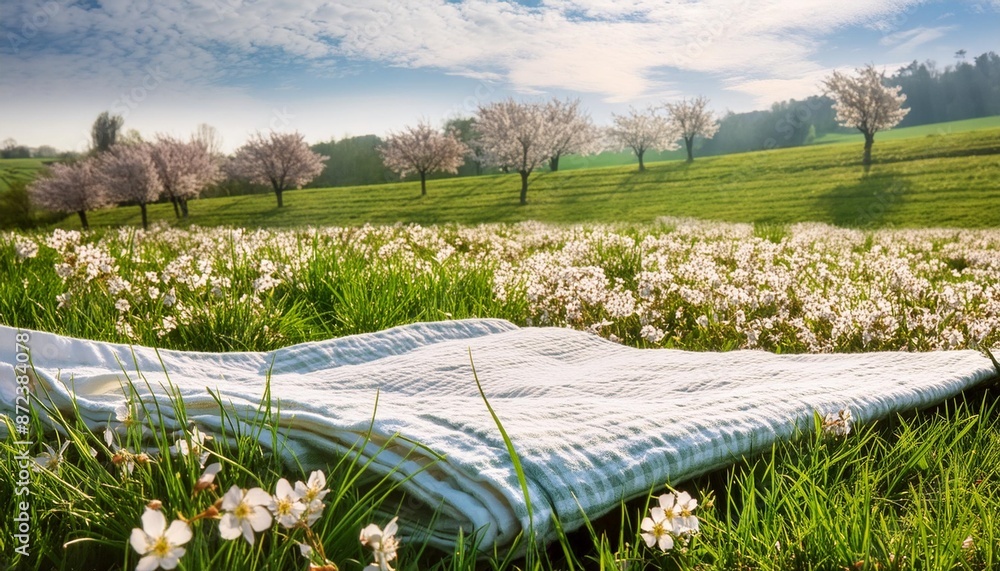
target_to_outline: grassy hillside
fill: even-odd
[[[191,202],[189,223],[201,225],[253,225],[279,227],[408,222],[424,224],[454,222],[473,223],[539,220],[558,222],[609,221],[647,221],[666,215],[737,221],[784,224],[802,221],[817,221],[849,226],[954,226],[969,227],[1000,226],[1000,128],[875,143],[873,168],[866,176],[860,164],[861,144],[826,145],[696,159],[693,164],[677,161],[652,164],[642,173],[634,165],[532,175],[527,206],[518,206],[519,176],[515,174],[437,180],[428,185],[428,196],[420,197],[419,183],[299,190],[286,193],[284,208],[277,208],[273,194],[205,199]],[[138,207],[122,207],[95,212],[89,217],[94,226],[137,225],[140,221]],[[176,220],[168,203],[150,206],[150,220]],[[69,217],[59,225],[72,228],[79,222]]]
[[[983,129],[1000,128],[1000,116],[990,117],[894,129],[876,134],[876,142],[931,135],[959,133]],[[560,170],[567,170],[636,164],[637,160],[631,152],[605,152],[591,156],[570,156],[562,158],[560,162]],[[825,135],[815,140],[814,144],[855,143],[863,144],[863,135],[859,132],[853,133],[834,133]],[[675,160],[682,160],[686,158],[686,152],[683,147],[675,151],[657,152],[647,152],[644,158],[648,162]]]
[[[584,156],[572,155],[560,158],[559,170],[567,170],[586,169],[613,166],[637,165],[638,161],[632,151],[623,151],[617,152],[607,151],[596,155]],[[686,159],[686,151],[682,147],[673,151],[647,151],[644,155],[644,163],[650,163]]]
[[[875,138],[876,146],[880,142],[917,137],[923,137],[933,135],[942,135],[967,132],[976,130],[1000,128],[1000,116],[987,117],[894,129],[877,133]],[[816,139],[813,144],[818,145],[836,143],[852,143],[863,144],[864,138],[860,132],[853,133],[830,133]]]
[[[284,209],[277,209],[273,194],[206,199],[191,202],[189,223],[208,226],[221,224],[282,227],[374,223],[416,222],[423,224],[452,222],[473,223],[536,220],[559,222],[608,221],[647,221],[665,215],[780,224],[814,220],[848,226],[954,226],[969,227],[1000,226],[1000,128],[887,141],[875,141],[873,167],[866,176],[860,165],[861,144],[824,145],[696,159],[693,164],[677,161],[651,164],[646,172],[639,172],[634,165],[532,175],[527,206],[518,206],[519,177],[515,174],[436,180],[428,184],[428,195],[420,198],[419,183],[401,183],[373,186],[299,190],[286,193]],[[139,208],[123,207],[91,213],[92,226],[139,225]],[[168,203],[150,207],[150,220],[175,221]],[[60,225],[74,228],[79,222],[68,216]]]
[[[13,178],[33,178],[38,170],[42,168],[54,159],[22,158],[17,159],[0,159],[0,192],[7,190],[7,181]]]

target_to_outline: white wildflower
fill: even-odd
[[[265,508],[270,502],[272,497],[260,488],[255,488],[244,490],[234,484],[223,497],[221,507],[223,514],[219,524],[220,536],[228,541],[242,536],[249,544],[254,545],[254,532],[260,532],[270,527],[272,520],[272,514]]]
[[[643,326],[640,332],[640,336],[648,342],[652,344],[657,344],[665,336],[665,332],[652,325],[646,324],[648,325]]]
[[[169,526],[162,512],[147,507],[141,519],[143,524],[142,528],[133,528],[130,538],[130,543],[141,557],[135,571],[153,571],[159,567],[167,570],[176,568],[181,557],[185,554],[186,550],[180,546],[188,542],[193,537],[189,524],[179,520],[172,521]]]
[[[306,505],[302,501],[302,496],[292,488],[292,487],[286,479],[282,478],[277,482],[275,493],[267,507],[281,526],[288,528],[292,528],[300,521],[301,517],[306,511]]]
[[[851,431],[853,423],[851,412],[849,409],[843,409],[836,413],[827,413],[823,419],[822,430],[824,434],[837,437],[847,436]]]
[[[18,258],[22,260],[36,257],[39,249],[38,243],[31,241],[19,241],[21,240],[15,242],[15,251]]]
[[[295,491],[301,499],[306,507],[306,518],[307,524],[311,526],[321,515],[324,507],[323,499],[329,491],[326,487],[326,483],[325,474],[321,471],[317,470],[312,472],[306,483],[299,481],[295,483]]]
[[[383,530],[374,524],[370,524],[361,531],[359,539],[362,545],[369,547],[373,550],[374,560],[373,564],[365,568],[382,571],[394,571],[389,564],[396,556],[399,543],[395,536],[398,529],[397,520],[395,516]]]
[[[35,464],[34,468],[36,471],[45,470],[53,472],[57,472],[63,460],[63,455],[69,444],[69,440],[65,440],[57,452],[48,443],[43,443],[47,451],[42,453],[34,459]]]

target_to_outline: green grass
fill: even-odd
[[[612,316],[605,307],[583,302],[584,324],[565,315],[569,303],[595,296],[590,286],[573,299],[518,285],[498,295],[496,276],[505,270],[524,279],[541,260],[572,258],[575,269],[599,267],[610,280],[605,287],[644,298],[649,320],[666,330],[661,346],[718,351],[742,347],[746,334],[712,301],[691,301],[661,284],[643,296],[639,281],[650,253],[671,271],[667,280],[710,295],[734,277],[739,251],[752,276],[767,276],[765,258],[775,245],[786,251],[773,266],[800,264],[793,276],[809,288],[752,278],[743,290],[775,288],[774,302],[744,301],[745,318],[802,317],[803,301],[815,288],[831,294],[842,284],[854,294],[829,310],[864,318],[866,300],[882,301],[881,289],[893,292],[887,315],[942,315],[940,328],[962,327],[994,318],[984,284],[991,284],[994,243],[986,237],[955,233],[825,232],[796,247],[797,229],[759,223],[740,238],[660,225],[586,231],[534,225],[490,229],[397,227],[275,232],[210,230],[149,232],[101,230],[74,237],[60,233],[0,236],[0,323],[84,337],[188,350],[260,350],[424,320],[493,316],[524,324],[548,314],[552,325],[583,327],[604,321],[626,344],[644,347],[638,315]],[[665,482],[698,498],[701,532],[684,548],[663,555],[643,544],[639,526],[653,498],[641,498],[542,549],[526,548],[529,558],[506,552],[478,556],[468,536],[447,553],[406,541],[393,566],[400,571],[549,571],[618,570],[625,559],[633,570],[690,570],[997,569],[1000,557],[1000,418],[995,389],[985,389],[921,413],[906,413],[860,427],[841,440],[810,432],[689,482]],[[124,432],[117,444],[134,452],[147,447],[157,460],[126,475],[114,462],[114,449],[70,412],[53,414],[58,431],[33,417],[30,447],[0,439],[0,466],[15,466],[22,450],[32,456],[70,440],[61,469],[31,474],[31,557],[14,554],[17,470],[0,470],[0,540],[0,568],[96,571],[134,569],[138,557],[127,542],[148,501],[160,499],[170,519],[200,513],[231,485],[273,490],[278,478],[306,479],[257,444],[257,431],[281,431],[264,402],[257,421],[241,434],[220,435],[207,446],[223,465],[216,492],[191,494],[201,467],[168,451],[177,437],[164,430],[153,407],[146,409],[142,424]],[[332,461],[325,515],[313,528],[328,557],[344,571],[361,571],[372,557],[358,542],[358,531],[373,520],[383,527],[402,502],[389,481],[366,478],[363,464]],[[214,520],[197,521],[181,569],[303,569],[305,562],[294,545],[306,532],[268,529],[254,543],[221,540]],[[878,347],[893,351],[920,340],[919,324],[901,321]],[[884,267],[913,278],[916,290],[908,295],[878,270]],[[867,349],[859,336],[847,335],[831,348],[840,352]],[[773,331],[777,351],[803,351],[782,334],[780,321]],[[549,272],[562,290],[579,281],[560,266]],[[272,270],[282,283],[258,292],[253,281]],[[38,242],[37,256],[20,259],[15,242]],[[939,291],[964,291],[957,308]],[[831,335],[824,324],[809,321],[817,336]],[[135,329],[131,337],[117,330],[119,318]],[[177,329],[162,331],[165,317],[177,318]],[[864,254],[884,260],[869,267],[860,263]],[[213,292],[214,278],[227,278],[220,295]],[[57,294],[72,293],[65,307],[57,307]],[[708,327],[695,324],[700,314],[713,315]],[[128,312],[115,308],[118,298],[131,301]],[[177,297],[169,306],[162,296],[169,288]],[[696,267],[708,282],[691,281]],[[506,442],[514,458],[518,441]],[[995,345],[998,328],[984,342]],[[722,241],[735,249],[712,247]]]
[[[700,531],[665,554],[645,545],[638,525],[665,488],[655,489],[649,497],[621,504],[621,510],[590,522],[582,531],[562,534],[548,549],[526,545],[526,559],[499,552],[477,561],[472,540],[460,536],[454,550],[441,553],[418,542],[404,543],[393,566],[400,571],[524,571],[618,569],[625,560],[637,569],[700,570],[990,570],[1000,565],[1000,417],[995,393],[986,388],[919,414],[903,414],[854,428],[845,438],[825,435],[817,425],[794,440],[773,445],[762,454],[735,460],[732,466],[675,486],[697,498]],[[142,420],[115,437],[119,444],[109,446],[74,417],[53,411],[59,438],[70,443],[60,467],[35,473],[31,483],[31,556],[24,558],[12,553],[15,529],[11,516],[0,521],[0,561],[11,568],[103,571],[134,568],[138,557],[126,540],[148,501],[161,500],[167,520],[201,514],[232,485],[273,490],[278,477],[305,480],[307,475],[287,468],[260,447],[252,430],[276,431],[279,419],[263,413],[247,434],[222,436],[206,444],[210,460],[223,464],[214,489],[193,493],[201,470],[195,459],[169,450],[175,438],[161,428],[155,407],[137,409]],[[343,571],[359,571],[372,557],[357,541],[357,531],[373,520],[384,526],[387,519],[379,510],[393,510],[395,485],[384,478],[359,489],[366,465],[342,460],[327,471],[328,494],[322,518],[308,530],[271,527],[256,534],[254,545],[220,539],[212,518],[195,521],[181,569],[300,570],[305,562],[294,543],[314,540]],[[134,452],[144,446],[155,461],[138,465],[131,474],[113,462],[119,446]],[[29,450],[8,440],[0,441],[0,459],[13,466],[19,453],[37,454],[43,450],[37,443]],[[16,474],[6,469],[0,473],[0,487],[17,489]],[[4,494],[0,505],[17,514],[12,494]],[[36,418],[31,429],[40,435],[46,429]]]
[[[985,129],[993,129],[1000,128],[1000,116],[986,117],[893,129],[876,133],[875,141],[877,146],[880,142],[909,138],[945,135]],[[853,133],[830,133],[816,139],[813,144],[818,145],[841,143],[852,143],[863,144],[864,138],[860,132]]]
[[[569,170],[597,168],[615,166],[634,165],[639,162],[631,151],[606,151],[595,155],[582,156],[578,155],[569,155],[560,159],[559,170]],[[644,163],[650,163],[680,160],[686,159],[686,151],[682,147],[672,151],[647,151],[644,155]]]
[[[872,169],[866,175],[860,167],[861,144],[822,145],[697,159],[691,165],[682,161],[652,163],[644,173],[632,166],[535,173],[531,178],[527,206],[518,205],[519,175],[495,175],[430,181],[427,197],[420,197],[418,182],[371,186],[296,190],[285,193],[285,208],[277,208],[273,194],[193,200],[189,224],[283,227],[409,222],[424,224],[455,222],[468,224],[536,220],[565,223],[611,221],[649,222],[663,215],[717,220],[777,224],[811,221],[858,227],[988,227],[1000,224],[1000,128],[876,142]],[[89,217],[93,227],[140,224],[138,207],[122,207],[93,212]],[[175,221],[168,203],[150,207],[150,221]],[[79,221],[69,216],[57,225],[77,229]]]
[[[875,166],[865,177],[859,168],[860,144],[851,143],[653,164],[644,174],[632,166],[538,174],[533,178],[528,207],[517,207],[517,175],[433,181],[422,200],[416,183],[289,192],[280,211],[271,195],[201,200],[191,203],[192,224],[293,227],[297,231],[213,241],[202,234],[98,231],[81,239],[114,257],[113,272],[87,277],[84,257],[42,246],[38,257],[19,260],[13,243],[0,234],[0,322],[72,335],[190,350],[260,350],[424,320],[495,315],[523,325],[549,315],[555,325],[569,325],[562,297],[550,309],[518,287],[498,296],[495,277],[506,263],[523,276],[520,255],[581,253],[580,240],[590,244],[576,265],[597,267],[638,298],[638,274],[645,269],[638,249],[649,230],[623,227],[616,238],[599,230],[597,239],[541,230],[524,241],[509,227],[486,239],[470,238],[471,229],[448,227],[439,232],[454,254],[438,259],[446,249],[426,228],[344,229],[324,238],[301,230],[303,224],[357,225],[364,222],[649,221],[664,214],[753,222],[755,260],[775,245],[788,245],[792,222],[810,220],[853,226],[997,226],[1000,221],[1000,129],[875,142]],[[523,559],[501,552],[479,559],[467,536],[449,553],[405,543],[393,567],[401,571],[494,571],[617,570],[628,560],[631,570],[997,569],[1000,563],[1000,422],[995,387],[951,400],[933,410],[896,416],[861,427],[842,440],[809,433],[689,482],[666,482],[697,497],[702,531],[684,548],[664,555],[645,547],[638,527],[654,498],[641,498]],[[14,557],[16,471],[0,472],[0,539],[0,568],[79,570],[134,569],[138,558],[127,542],[147,500],[161,499],[173,520],[176,510],[190,516],[208,507],[215,496],[190,494],[201,468],[167,451],[174,438],[158,428],[152,409],[145,429],[125,433],[119,445],[135,449],[144,442],[159,460],[127,476],[112,462],[113,450],[71,415],[58,416],[59,436],[35,418],[30,456],[44,452],[41,442],[71,441],[60,473],[32,475],[32,557]],[[852,264],[852,253],[905,245],[909,270],[929,285],[915,298],[894,294],[893,316],[914,305],[945,316],[939,327],[964,327],[991,311],[976,277],[989,269],[991,245],[964,259],[958,237],[927,237],[925,250],[916,238],[868,233],[863,245],[847,245],[843,256],[824,255],[818,242],[802,255],[819,256],[799,274],[807,283],[819,269]],[[372,558],[356,541],[360,527],[396,509],[398,499],[387,481],[361,484],[363,466],[340,462],[328,474],[333,489],[315,532],[342,571],[360,571]],[[304,561],[290,539],[271,529],[254,545],[220,540],[211,520],[199,521],[180,569],[303,569]],[[741,328],[714,320],[730,317],[666,291],[652,293],[666,336],[660,345],[697,350],[730,350],[747,341]],[[215,440],[210,449],[225,465],[217,483],[273,490],[277,478],[303,479],[308,475],[282,466],[250,437]],[[832,290],[856,279],[863,297],[878,297],[880,289],[895,287],[877,271],[863,265],[815,286]],[[253,292],[263,258],[290,268],[293,276],[267,292]],[[803,309],[793,287],[774,302],[747,309],[747,320]],[[137,226],[137,207],[93,213],[94,226]],[[711,269],[724,281],[736,259],[688,259],[680,249],[663,258]],[[606,327],[628,344],[646,347],[634,315]],[[145,291],[153,285],[175,289],[189,316]],[[880,340],[888,351],[910,346],[916,325],[903,322],[904,335]],[[178,275],[230,278],[221,297],[207,283],[195,285]],[[6,439],[0,442],[0,465],[13,466],[22,447]],[[953,287],[964,292],[966,307],[955,312],[940,293]],[[110,294],[114,274],[132,281],[134,293]],[[845,336],[835,351],[867,350],[860,337]],[[585,307],[584,315],[596,323],[611,318],[603,307]],[[276,419],[262,412],[255,430],[277,430]],[[169,206],[155,205],[151,219],[173,221]],[[804,350],[782,336],[774,351]],[[55,274],[58,263],[75,265],[66,280]],[[128,336],[115,327],[121,315],[135,330]],[[119,296],[132,300],[126,315],[114,307]],[[178,329],[162,330],[164,316],[181,320]],[[694,324],[700,314],[713,315],[708,329]],[[712,239],[695,235],[691,248],[708,246]],[[72,292],[68,305],[58,309],[56,295]],[[72,216],[57,226],[75,227]],[[853,305],[834,310],[857,314]]]
[[[26,159],[0,159],[0,193],[8,189],[8,181],[12,179],[29,179],[34,178],[39,170],[55,159],[48,159],[28,158]]]

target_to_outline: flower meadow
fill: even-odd
[[[97,339],[196,350],[263,350],[308,340],[372,331],[409,322],[470,317],[501,317],[522,325],[574,327],[634,346],[706,350],[759,349],[785,352],[918,351],[967,348],[995,344],[1000,336],[1000,230],[884,230],[869,232],[804,223],[786,228],[663,219],[656,225],[567,227],[538,224],[426,227],[411,225],[303,229],[295,231],[156,227],[147,233],[129,228],[95,234],[56,230],[49,234],[0,234],[0,281],[5,289],[0,306],[0,320],[8,324]]]
[[[408,225],[278,230],[192,227],[0,234],[0,323],[99,340],[199,351],[266,350],[305,341],[366,332],[418,321],[497,316],[524,326],[573,327],[629,346],[721,351],[747,349],[792,352],[918,351],[993,347],[1000,341],[1000,230],[851,230],[815,224],[775,227],[665,219],[646,225],[561,226],[541,224],[427,227]],[[732,467],[686,482],[670,483],[546,547],[523,538],[512,552],[478,552],[475,535],[459,535],[453,552],[439,553],[401,532],[399,491],[389,477],[373,477],[347,458],[333,459],[325,472],[295,472],[260,446],[254,434],[215,438],[192,423],[176,434],[157,424],[157,410],[139,402],[122,402],[109,429],[97,435],[70,413],[48,410],[53,426],[33,417],[32,433],[42,435],[32,452],[33,556],[11,555],[12,522],[0,522],[0,567],[39,569],[297,569],[359,571],[463,570],[828,569],[992,569],[1000,565],[1000,422],[992,388],[927,411],[855,426],[849,410],[816,412],[815,429],[756,458],[735,459]],[[261,404],[259,430],[279,432],[277,414]],[[0,453],[4,465],[16,465],[20,449],[3,440]],[[16,473],[2,472],[0,489],[14,488]],[[0,506],[14,514],[14,497],[3,493]]]

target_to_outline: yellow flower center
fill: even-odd
[[[683,517],[690,517],[692,514],[691,510],[686,506],[685,506],[681,508],[680,515]]]
[[[157,538],[151,550],[151,551],[156,557],[161,558],[166,557],[169,552],[171,547],[168,541],[165,536],[160,536],[162,537]]]
[[[277,504],[277,511],[279,515],[288,515],[292,513],[293,502],[286,498],[278,501]]]
[[[667,535],[667,531],[661,522],[655,522],[651,533],[657,538]]]
[[[241,502],[234,510],[234,515],[239,519],[245,519],[252,515],[254,511],[252,507],[245,502]]]

